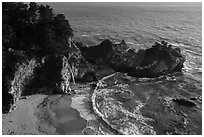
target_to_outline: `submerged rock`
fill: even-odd
[[[173,101],[179,105],[189,107],[193,107],[197,105],[193,102],[185,99],[173,99]]]

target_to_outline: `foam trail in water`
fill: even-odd
[[[148,134],[156,134],[152,127],[146,124],[145,121],[150,120],[149,118],[143,117],[139,109],[145,105],[139,101],[137,101],[137,106],[135,106],[134,112],[132,112],[128,111],[125,107],[123,107],[121,102],[119,102],[114,98],[111,96],[113,95],[124,91],[113,89],[98,89],[96,90],[95,90],[92,96],[92,105],[95,112],[98,115],[109,125],[114,129],[118,131],[119,133],[127,135],[131,135]]]

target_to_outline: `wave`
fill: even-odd
[[[184,49],[184,52],[189,52],[187,53],[193,54],[198,56],[202,56],[202,53],[200,53],[197,51],[193,51],[189,49]]]
[[[82,34],[82,37],[88,37],[90,35],[86,34]]]
[[[126,135],[130,135],[149,134],[156,134],[152,127],[146,124],[145,121],[149,120],[150,121],[152,120],[150,119],[142,116],[141,111],[140,113],[140,108],[144,106],[144,103],[137,101],[137,105],[135,105],[134,110],[135,111],[131,112],[124,107],[124,105],[111,95],[122,94],[127,91],[113,89],[109,89],[105,88],[106,89],[96,89],[93,94],[91,99],[94,112],[100,117],[112,128],[122,134]],[[128,93],[132,95],[132,91],[128,91],[130,92]]]

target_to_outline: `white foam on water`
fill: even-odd
[[[171,81],[176,81],[176,78],[173,76],[166,76],[166,80]]]
[[[138,102],[137,101],[138,105],[136,107],[135,112],[133,113],[127,110],[123,107],[121,106],[119,102],[118,102],[112,98],[107,96],[108,95],[112,93],[110,92],[117,92],[113,89],[98,89],[100,90],[95,90],[92,96],[92,105],[95,112],[98,115],[112,128],[118,131],[119,133],[127,135],[137,135],[146,133],[149,134],[156,134],[152,127],[146,124],[145,121],[148,120],[152,120],[150,119],[142,116],[142,115],[139,109],[142,107],[143,107],[144,103]],[[115,117],[116,118],[120,112],[122,117],[118,119],[120,121],[108,121],[111,119]],[[106,104],[97,103],[97,98],[99,98],[105,100],[101,103],[105,103]],[[134,122],[129,120],[128,121],[129,117],[136,119],[134,121]],[[98,108],[100,108],[99,104],[102,105],[102,106],[103,110],[99,110]],[[104,105],[106,106],[103,107],[103,104]],[[101,96],[102,98],[99,97]],[[119,123],[122,122],[121,124]]]
[[[131,42],[126,42],[126,44],[133,45],[135,45],[135,43]]]
[[[173,45],[172,46],[176,47],[180,47],[189,48],[191,46],[187,45],[183,45],[185,44],[170,42],[172,43],[168,43]]]
[[[187,72],[188,72],[192,71],[194,66],[192,65],[190,61],[186,61],[185,63],[184,61],[183,67],[184,65],[183,70]]]
[[[90,35],[86,34],[82,34],[82,37],[88,37]]]
[[[89,104],[88,106],[90,99],[89,91],[83,91],[85,92],[81,94],[77,94],[72,97],[72,100],[71,107],[75,109],[79,112],[81,117],[88,121],[91,120],[96,120],[96,119],[95,115],[91,113],[90,109],[91,110],[90,108],[87,108],[91,106]]]
[[[186,52],[200,56],[202,56],[202,53],[196,52],[198,51],[193,51],[189,49],[184,49],[184,52]]]

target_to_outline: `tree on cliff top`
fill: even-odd
[[[63,14],[54,15],[53,10],[50,6],[46,5],[39,5],[36,3],[28,3],[30,4],[11,2],[2,2],[2,29],[3,37],[2,35],[3,43],[3,48],[7,49],[11,48],[15,50],[21,50],[30,53],[36,54],[42,56],[55,53],[61,48],[65,48],[67,43],[67,39],[73,35],[73,31],[68,21]]]

